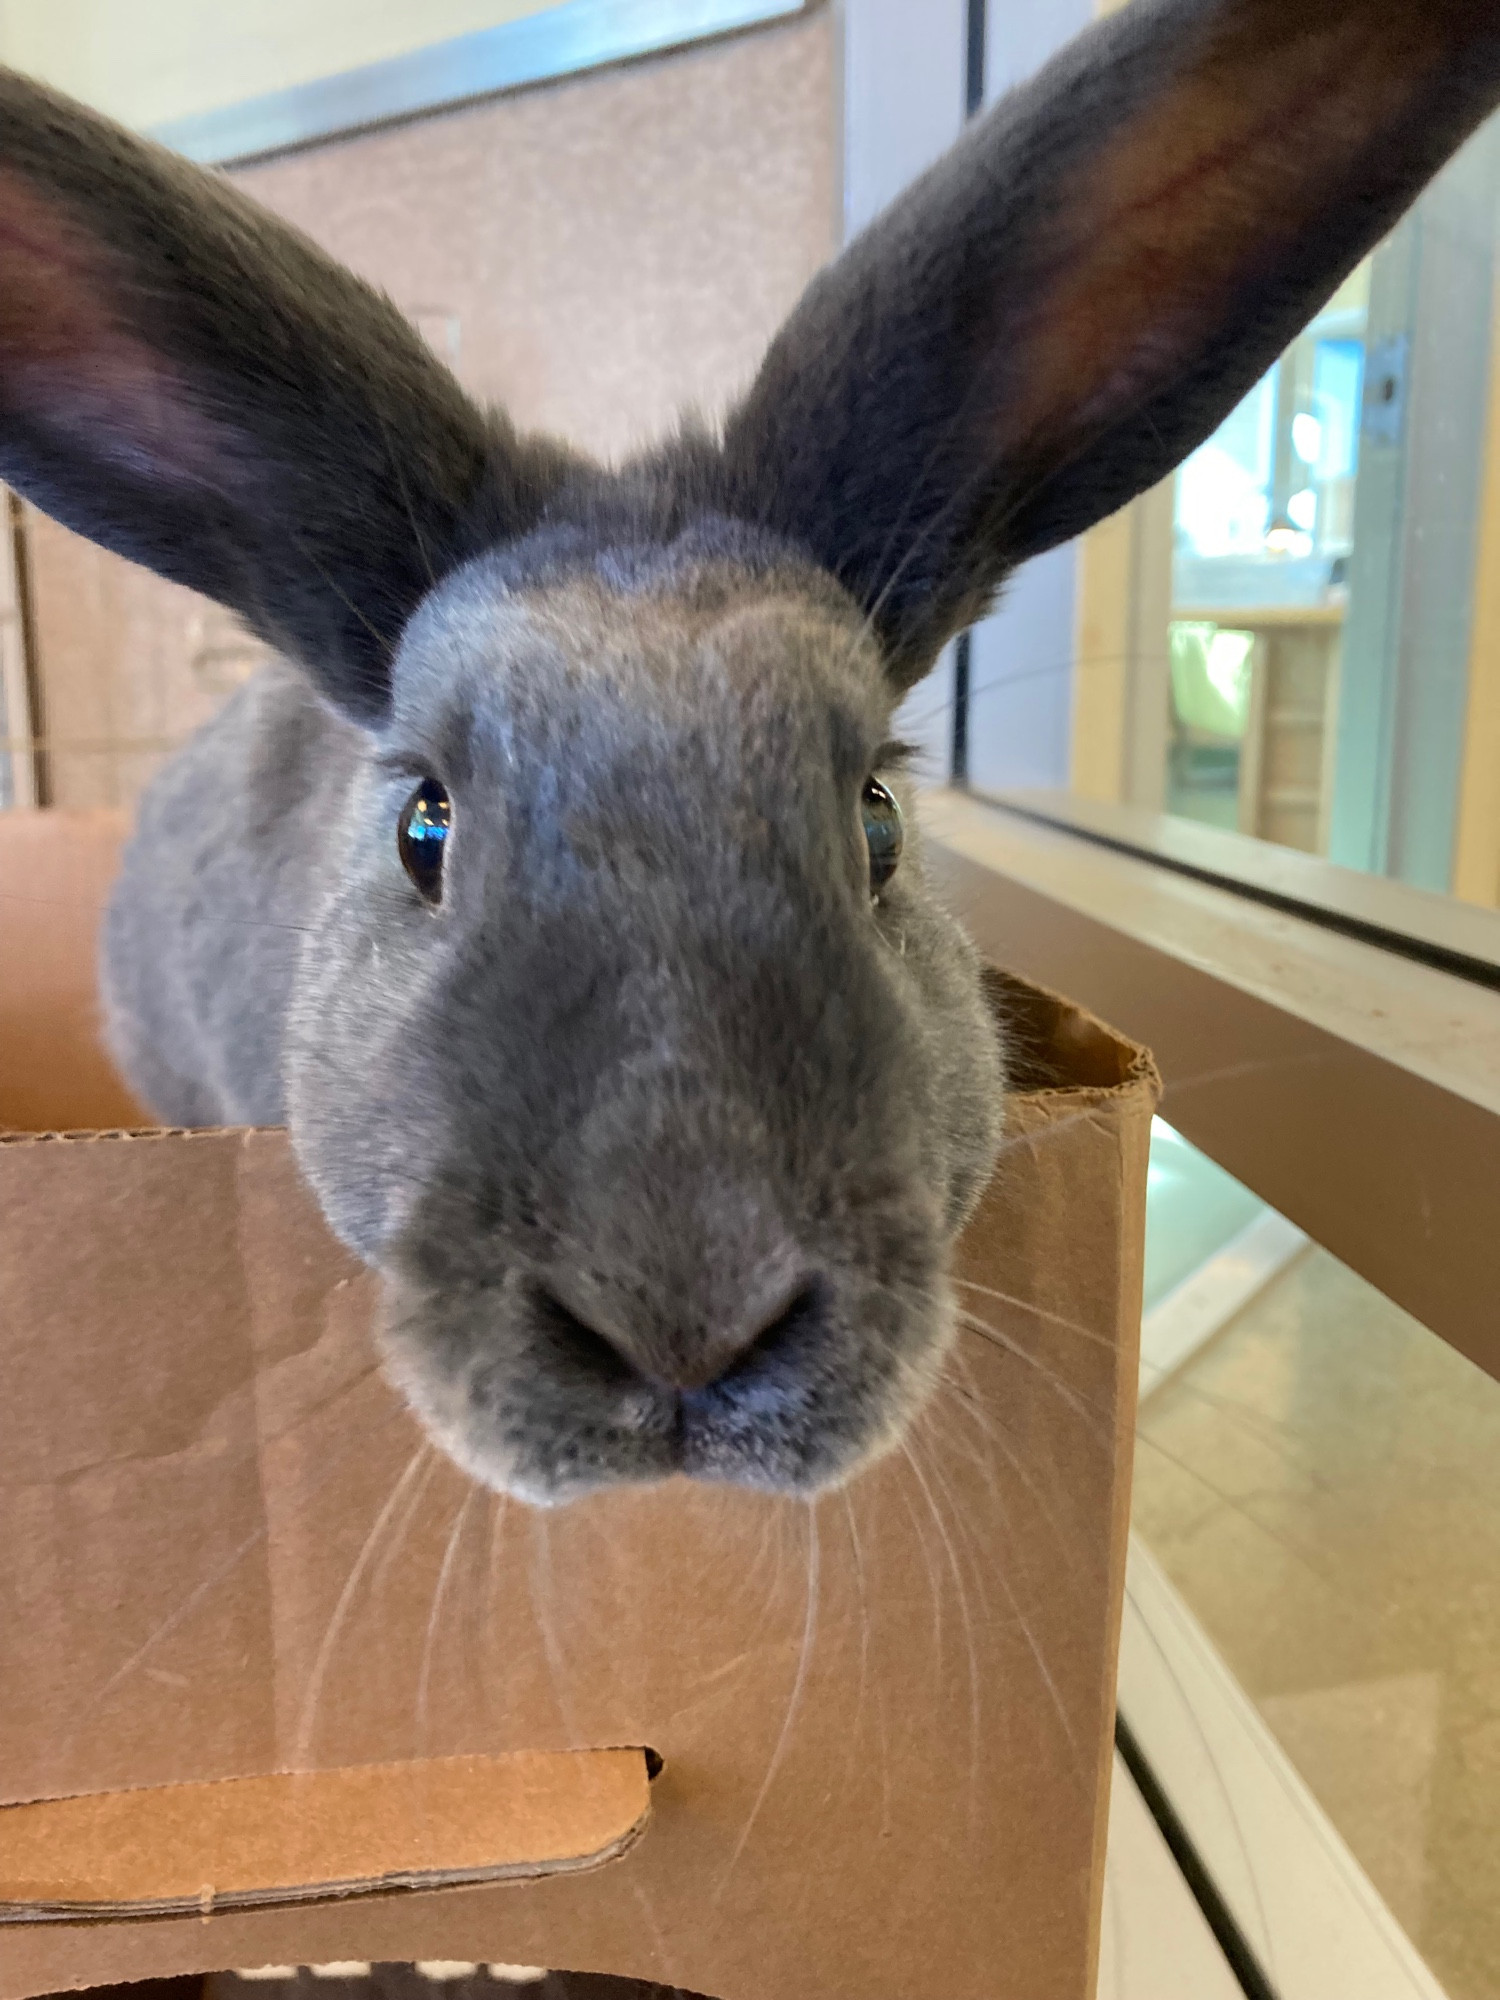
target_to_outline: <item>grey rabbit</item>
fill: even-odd
[[[477,409],[391,305],[228,185],[12,74],[0,77],[0,476],[73,529],[234,609],[278,654],[166,768],[145,798],[103,942],[108,1031],[124,1075],[165,1122],[285,1124],[333,1230],[380,1274],[386,1364],[430,1433],[477,1478],[539,1504],[672,1473],[804,1495],[844,1480],[901,1436],[953,1337],[949,1252],[992,1167],[1002,1122],[1004,1062],[971,947],[928,890],[893,716],[951,636],[983,612],[1013,567],[1119,509],[1206,437],[1500,97],[1500,6],[1476,0],[1134,0],[992,111],[810,286],[719,431],[696,428],[612,471]]]

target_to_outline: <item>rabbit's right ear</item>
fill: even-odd
[[[982,613],[1004,575],[1020,561],[1082,531],[1164,476],[1213,430],[1500,97],[1500,0],[1137,0],[1075,41],[1025,89],[996,108],[814,283],[775,342],[748,397],[726,428],[720,474],[727,511],[781,532],[834,572],[872,619],[899,687],[926,671],[946,638]]]
[[[484,544],[531,528],[567,465],[560,451],[519,442],[503,423],[480,414],[394,306],[215,176],[146,143],[12,73],[0,71],[0,477],[73,530],[237,610],[263,638],[301,663],[327,697],[362,722],[377,722],[387,709],[389,658],[408,617],[435,580]]]

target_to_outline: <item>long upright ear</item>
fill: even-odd
[[[0,476],[71,528],[237,610],[263,638],[303,663],[322,691],[359,720],[376,722],[387,708],[389,657],[409,614],[432,583],[481,542],[530,527],[566,464],[552,448],[520,443],[503,423],[481,415],[391,304],[216,177],[149,145],[21,77],[0,70]]]
[[[796,539],[840,578],[874,619],[902,686],[924,673],[947,637],[981,613],[1010,567],[1093,524],[1159,479],[1210,433],[1500,97],[1500,7],[1495,0],[1137,0],[1075,41],[1027,87],[998,106],[814,282],[775,342],[723,441],[727,507]]]

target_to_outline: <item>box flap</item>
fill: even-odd
[[[0,1923],[266,1907],[376,1891],[532,1878],[595,1866],[625,1851],[644,1828],[649,1811],[648,1763],[644,1751],[622,1749],[462,1757],[126,1791],[0,1809]]]

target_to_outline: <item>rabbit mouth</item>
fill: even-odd
[[[930,1391],[952,1332],[952,1308],[946,1296],[895,1300],[879,1286],[862,1323],[826,1296],[798,1295],[764,1338],[709,1380],[673,1381],[649,1377],[604,1343],[584,1339],[551,1308],[502,1285],[459,1300],[435,1300],[388,1279],[380,1340],[388,1372],[433,1440],[476,1481],[535,1505],[553,1507],[612,1486],[661,1482],[676,1476],[802,1498],[843,1484],[897,1443]]]

